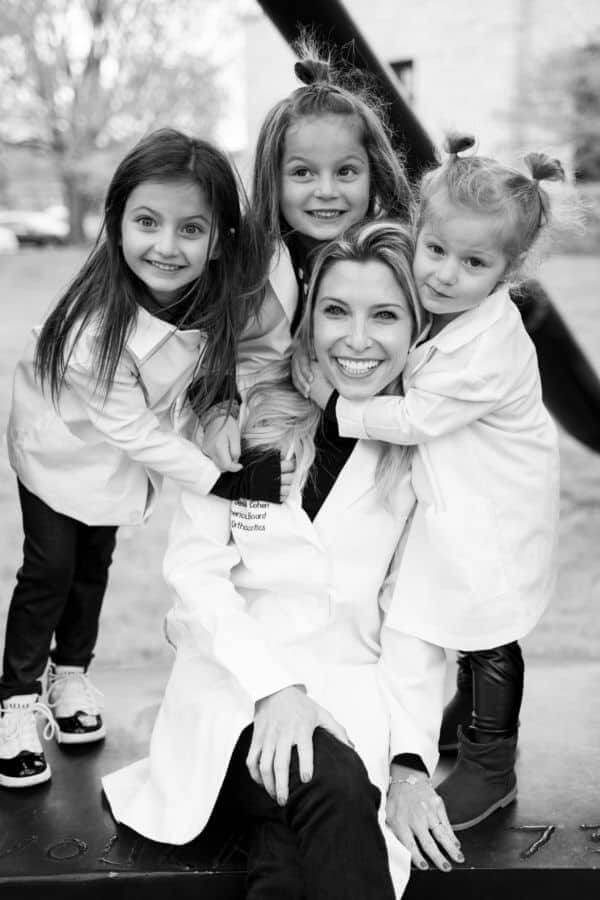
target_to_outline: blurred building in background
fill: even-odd
[[[390,64],[423,125],[438,144],[449,127],[477,134],[482,152],[507,155],[538,145],[573,162],[578,141],[573,139],[573,121],[585,100],[576,96],[581,54],[590,53],[597,72],[600,47],[600,8],[597,0],[508,0],[376,0],[344,0],[347,9],[377,54]],[[257,5],[249,4],[244,23],[244,67],[247,149],[249,154],[266,109],[299,84],[293,76],[293,54]]]

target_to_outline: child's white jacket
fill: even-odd
[[[179,415],[183,399],[205,343],[204,334],[197,330],[182,331],[139,308],[135,325],[127,341],[108,397],[94,391],[95,377],[93,362],[94,323],[90,324],[73,348],[60,394],[58,411],[34,375],[34,353],[40,329],[36,327],[15,373],[11,413],[7,433],[9,460],[22,484],[55,510],[90,525],[140,524],[150,513],[165,475],[192,491],[208,493],[221,472],[199,449],[197,445],[177,431],[186,418]]]
[[[374,442],[359,442],[313,523],[294,496],[281,505],[246,501],[233,502],[183,492],[172,528],[164,566],[165,577],[178,595],[166,621],[167,635],[176,648],[176,659],[154,729],[148,758],[105,776],[102,782],[116,819],[154,840],[180,845],[202,832],[217,797],[233,748],[242,730],[253,721],[255,701],[289,685],[300,684],[344,726],[365,763],[371,779],[382,791],[381,825],[384,830],[399,896],[409,874],[409,855],[383,823],[391,756],[401,752],[419,753],[431,772],[435,768],[444,676],[438,649],[382,626],[378,595],[414,499],[407,470],[390,495],[396,510],[387,511],[373,484],[379,448]]]
[[[280,361],[290,356],[292,343],[291,326],[298,301],[298,286],[289,252],[285,244],[280,242],[272,255],[268,282],[265,294],[257,320],[250,323],[243,333],[238,350],[237,380],[239,389],[242,394],[259,379],[263,368],[276,361]]]
[[[552,595],[554,582],[559,500],[559,472],[556,429],[543,405],[536,352],[506,289],[499,289],[478,307],[463,314],[411,353],[404,375],[405,398],[378,397],[360,404],[338,399],[337,414],[341,434],[419,446],[413,460],[413,484],[418,501],[407,538],[388,621],[398,628],[441,646],[466,650],[485,649],[522,638],[537,622]]]

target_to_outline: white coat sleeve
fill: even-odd
[[[398,754],[416,754],[422,759],[430,775],[434,772],[438,759],[438,740],[443,710],[446,662],[444,650],[419,638],[401,632],[387,624],[386,615],[394,585],[398,562],[402,551],[398,551],[390,573],[381,593],[380,602],[384,615],[380,638],[381,644],[381,655],[379,661],[380,682],[390,718],[390,761]]]
[[[264,298],[257,317],[248,324],[239,341],[238,348],[237,381],[239,391],[244,396],[249,387],[258,381],[264,367],[273,362],[279,362],[291,356],[292,340],[291,325],[298,301],[298,286],[287,248],[283,244],[275,251],[271,262],[270,275]]]
[[[77,347],[68,364],[65,380],[81,402],[92,425],[103,435],[107,442],[119,449],[141,465],[171,479],[188,489],[203,494],[209,492],[221,473],[217,466],[191,441],[172,430],[164,430],[158,419],[149,407],[134,366],[123,357],[120,361],[107,396],[96,389],[90,358],[83,354],[77,356]]]
[[[163,566],[163,575],[176,594],[175,606],[167,618],[189,651],[198,652],[208,645],[212,654],[222,666],[231,673],[254,702],[297,682],[267,638],[260,623],[249,614],[245,598],[236,590],[231,577],[232,570],[240,561],[239,551],[231,540],[230,503],[216,496],[203,497],[183,491],[171,528],[168,546]]]
[[[363,401],[350,401],[341,397],[337,400],[336,409],[339,431],[342,436],[376,440],[403,445],[415,445],[446,435],[484,417],[500,406],[509,388],[503,364],[495,353],[485,360],[485,346],[481,345],[473,355],[472,348],[463,348],[452,355],[438,353],[419,370],[404,396],[379,396]]]

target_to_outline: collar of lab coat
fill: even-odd
[[[285,313],[287,319],[291,323],[293,319],[298,298],[298,287],[289,251],[284,242],[280,242],[272,256],[269,278],[270,285]]]
[[[507,287],[503,285],[491,294],[481,303],[476,307],[460,315],[446,326],[434,337],[426,341],[421,347],[429,349],[434,347],[443,353],[452,353],[461,347],[467,344],[491,326],[506,313],[506,308],[510,301]]]
[[[326,542],[329,535],[338,533],[340,526],[340,520],[344,512],[348,508],[374,487],[376,469],[381,447],[377,441],[359,440],[349,457],[312,523],[305,512],[301,510],[305,520],[311,527],[313,538],[317,544],[322,538]]]
[[[128,350],[137,362],[142,362],[150,356],[166,341],[176,332],[179,339],[192,347],[201,346],[204,340],[204,333],[198,329],[180,330],[176,326],[150,314],[147,310],[139,305],[135,324],[127,340],[126,345]]]

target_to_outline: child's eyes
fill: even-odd
[[[197,223],[189,223],[183,226],[182,230],[185,235],[192,236],[197,236],[204,233],[204,229]]]
[[[465,261],[466,265],[471,268],[477,268],[485,266],[484,261],[479,258],[475,257],[468,257]]]
[[[396,313],[392,310],[381,310],[376,313],[376,318],[382,319],[386,321],[395,321],[398,317]]]
[[[156,224],[155,220],[151,217],[147,215],[136,217],[135,222],[143,228],[151,228]]]
[[[358,175],[358,170],[355,166],[349,165],[343,165],[338,171],[339,175],[342,177],[354,176]]]
[[[308,177],[311,173],[310,168],[303,166],[293,169],[290,173],[293,177],[304,178]]]
[[[441,245],[433,243],[427,243],[427,248],[432,254],[437,255],[443,255],[444,251]]]

